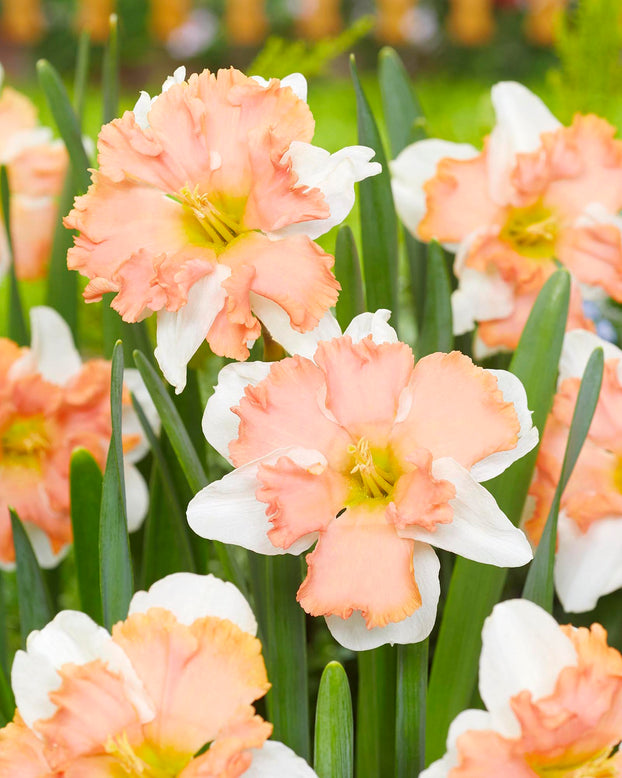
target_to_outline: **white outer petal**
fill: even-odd
[[[563,381],[568,378],[582,377],[589,358],[594,350],[599,347],[603,349],[605,360],[615,359],[622,360],[622,350],[613,344],[602,339],[592,332],[578,329],[565,333],[559,367],[558,388]]]
[[[415,543],[413,557],[415,579],[421,595],[422,604],[417,611],[402,621],[390,623],[386,626],[368,629],[360,612],[356,610],[347,620],[335,615],[326,617],[326,623],[333,637],[343,646],[355,651],[369,650],[385,644],[408,644],[422,641],[429,635],[434,625],[440,592],[439,575],[440,564],[435,552],[430,546],[424,543]]]
[[[139,403],[149,423],[156,435],[159,433],[161,424],[159,416],[147,389],[138,370],[134,368],[124,368],[123,382]],[[138,442],[132,449],[124,453],[124,461],[131,463],[135,463],[144,457],[149,450],[149,443],[132,404],[123,404],[122,413],[122,432],[124,436],[138,437]]]
[[[292,750],[280,742],[268,740],[260,749],[251,749],[252,757],[251,766],[241,774],[245,778],[318,778],[316,772],[300,757]]]
[[[27,357],[31,370],[39,372],[45,380],[58,385],[63,386],[82,369],[82,361],[74,343],[73,336],[67,323],[54,309],[44,306],[38,306],[31,309],[30,313],[31,331],[31,349]]]
[[[23,522],[23,526],[31,542],[35,555],[40,566],[45,569],[51,569],[56,567],[66,556],[71,548],[71,544],[64,545],[59,551],[53,552],[48,535],[40,528],[36,525],[29,522]],[[15,563],[11,563],[10,569],[15,569]]]
[[[417,236],[418,226],[426,211],[426,198],[423,185],[436,174],[437,166],[441,159],[446,158],[467,160],[477,156],[479,152],[472,145],[454,143],[436,139],[426,139],[412,144],[404,149],[389,165],[394,202],[398,215],[411,234]]]
[[[436,761],[420,774],[419,778],[447,778],[451,770],[458,765],[458,751],[456,747],[456,740],[467,731],[487,730],[492,728],[491,716],[487,711],[472,709],[467,709],[459,714],[450,725],[447,740],[447,752],[441,759]]]
[[[553,693],[560,672],[564,667],[577,665],[577,654],[572,642],[562,631],[551,615],[530,601],[516,599],[497,604],[485,622],[482,633],[483,644],[479,667],[479,686],[481,697],[492,717],[494,728],[506,737],[517,737],[520,733],[520,726],[509,704],[512,697],[524,690],[528,690],[536,700]]]
[[[281,88],[290,87],[296,96],[302,101],[307,102],[307,82],[305,77],[300,73],[293,73],[280,80],[280,84]],[[253,79],[262,86],[265,87],[269,86],[271,79],[266,79],[260,76],[252,76]]]
[[[556,590],[565,612],[583,612],[592,610],[596,605],[599,598],[622,587],[622,517],[610,517],[597,520],[589,528],[586,533],[582,533],[573,521],[562,510],[558,523],[558,549],[556,553],[554,573]]]
[[[332,154],[324,149],[308,143],[293,141],[281,159],[284,164],[291,161],[293,172],[298,176],[296,186],[310,189],[319,188],[329,208],[329,216],[324,219],[318,219],[295,223],[274,231],[270,235],[273,239],[296,235],[305,235],[314,240],[342,222],[350,212],[355,202],[354,184],[371,176],[378,175],[382,169],[379,163],[370,161],[376,153],[373,149],[363,146],[345,147]]]
[[[289,316],[281,306],[269,299],[250,291],[249,297],[252,311],[267,329],[273,339],[281,345],[289,354],[312,358],[321,340],[328,340],[341,335],[341,330],[335,316],[328,310],[314,329],[304,333],[298,332],[292,328]]]
[[[128,696],[137,709],[143,722],[151,720],[155,713],[142,685],[128,658],[103,627],[98,626],[84,613],[67,610],[61,612],[40,631],[33,631],[28,637],[25,651],[17,651],[13,664],[11,678],[17,706],[27,726],[32,727],[37,720],[48,718],[54,714],[57,706],[49,699],[49,693],[59,688],[63,681],[57,671],[67,664],[83,665],[97,659],[103,660],[112,671],[120,674],[127,686]]]
[[[544,104],[542,100],[521,84],[514,82],[501,82],[492,87],[491,97],[496,116],[496,124],[490,136],[488,147],[488,167],[490,192],[493,199],[500,205],[506,205],[509,200],[508,195],[511,191],[510,176],[516,163],[516,154],[536,151],[541,143],[541,133],[557,130],[561,125]]]
[[[127,523],[129,532],[133,532],[139,529],[143,522],[146,516],[149,504],[149,490],[142,475],[138,469],[132,464],[124,462],[124,474],[127,512]]]
[[[205,437],[212,447],[228,461],[232,462],[229,455],[229,444],[238,437],[240,418],[230,410],[239,405],[247,386],[255,386],[269,375],[272,363],[256,361],[257,362],[231,363],[222,368],[218,375],[218,381],[206,405],[202,420],[202,428]]]
[[[137,123],[143,130],[149,127],[148,115],[151,108],[160,95],[151,98],[147,91],[141,91],[138,99],[133,109],[134,116]],[[172,76],[168,76],[162,85],[161,93],[167,92],[169,88],[175,84],[183,83],[186,76],[186,70],[185,66],[180,66],[174,72]]]
[[[458,288],[451,295],[453,326],[454,335],[461,335],[474,329],[476,322],[507,317],[511,314],[514,308],[514,295],[512,287],[497,273],[483,273],[471,268],[465,268],[460,275]]]
[[[494,453],[474,464],[470,471],[472,476],[479,481],[486,481],[498,475],[508,468],[512,463],[525,455],[538,444],[539,437],[537,428],[532,423],[532,412],[528,409],[526,392],[522,383],[515,375],[507,370],[491,370],[489,372],[497,378],[497,384],[503,395],[504,401],[513,403],[520,425],[518,441],[514,449]]]
[[[201,575],[184,572],[169,575],[156,582],[146,591],[138,591],[133,595],[129,608],[129,614],[144,613],[151,608],[163,608],[173,613],[180,623],[190,625],[197,619],[210,616],[229,620],[255,637],[257,631],[257,623],[249,603],[233,583],[223,581],[213,575]]]
[[[177,395],[184,389],[186,382],[186,372],[187,364],[205,339],[216,317],[225,304],[226,293],[221,284],[231,273],[230,269],[224,265],[219,264],[213,272],[197,281],[189,290],[187,302],[181,309],[175,312],[160,310],[157,315],[157,344],[154,354],[165,378],[174,387]]]
[[[265,456],[236,469],[219,480],[211,483],[199,492],[188,505],[187,518],[191,529],[202,537],[236,545],[267,555],[298,554],[310,547],[318,537],[316,532],[303,536],[287,549],[275,547],[267,536],[272,526],[266,514],[267,504],[256,499],[256,492],[259,486],[257,475],[260,464],[273,464],[281,457],[286,456],[302,467],[308,468],[318,464],[325,469],[327,462],[322,452],[298,447],[288,447],[276,450]]]
[[[353,318],[351,322],[347,327],[343,334],[350,337],[355,344],[371,334],[373,342],[377,344],[386,343],[397,343],[398,339],[397,332],[387,323],[392,313],[387,309],[379,309],[373,313],[367,312],[360,314]]]
[[[456,487],[456,497],[449,501],[454,513],[451,523],[436,525],[434,532],[415,525],[397,531],[399,535],[442,548],[478,562],[503,567],[523,566],[534,557],[530,545],[523,531],[515,527],[498,506],[493,496],[471,476],[469,472],[453,459],[446,457],[432,461],[433,478],[450,481]]]

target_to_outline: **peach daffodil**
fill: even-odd
[[[576,115],[570,127],[562,127],[538,97],[518,83],[503,82],[492,88],[492,100],[497,122],[481,153],[471,146],[430,139],[410,145],[391,164],[394,197],[397,209],[406,227],[423,241],[437,239],[457,254],[453,269],[460,283],[452,298],[455,334],[467,333],[477,324],[476,348],[479,354],[515,348],[537,294],[559,261],[572,273],[573,283],[568,328],[594,328],[583,312],[582,295],[607,295],[622,302],[622,224],[617,215],[622,206],[622,141],[614,139],[615,128],[594,115]]]
[[[561,626],[540,607],[526,600],[512,600],[498,604],[484,624],[479,673],[480,694],[487,710],[465,710],[455,719],[449,730],[446,755],[421,773],[421,778],[603,778],[619,778],[622,774],[622,754],[616,750],[622,738],[622,655],[607,645],[607,634],[600,624],[579,628]]]
[[[195,495],[188,508],[188,522],[198,535],[237,544],[263,554],[298,554],[317,544],[307,557],[308,573],[298,592],[298,601],[308,614],[326,617],[330,631],[342,645],[358,650],[389,643],[411,643],[425,638],[433,626],[439,592],[437,558],[431,544],[485,563],[507,566],[524,565],[531,557],[529,544],[479,482],[494,477],[538,443],[521,382],[507,371],[485,371],[459,352],[429,355],[415,365],[412,351],[387,323],[388,310],[356,317],[342,336],[322,332],[312,350],[308,335],[301,352],[276,363],[255,362],[225,366],[206,408],[203,425],[207,440],[237,468]]]
[[[36,108],[27,97],[7,86],[0,85],[0,164],[6,165],[11,196],[10,203],[10,219],[16,275],[19,279],[28,280],[44,277],[49,261],[54,231],[58,217],[58,199],[68,167],[68,158],[64,144],[59,140],[53,140],[51,129],[38,125]],[[7,271],[9,260],[8,244],[3,225],[0,220],[0,277]]]
[[[285,313],[286,328],[303,332],[313,329],[336,300],[339,286],[331,270],[334,261],[313,240],[343,220],[354,204],[354,183],[381,171],[378,163],[370,162],[374,150],[359,145],[331,153],[311,144],[315,122],[306,101],[306,80],[298,73],[281,81],[250,78],[233,69],[194,74],[185,82],[183,67],[164,83],[162,94],[153,99],[143,92],[135,108],[102,128],[98,142],[98,169],[87,194],[79,198],[64,224],[81,231],[68,255],[68,265],[91,279],[84,293],[87,301],[99,300],[104,292],[117,292],[112,305],[126,321],[137,321],[157,311],[157,359],[167,380],[181,392],[186,382],[186,364],[205,339],[216,354],[245,361],[250,347],[262,330],[256,314],[264,300]],[[266,313],[261,320],[277,341],[283,334]]]
[[[586,441],[561,499],[555,566],[555,582],[558,595],[566,611],[579,612],[592,610],[601,596],[622,587],[622,414],[622,350],[592,333],[577,329],[566,334],[562,352],[557,393],[544,432],[527,505],[524,528],[534,545],[538,543],[546,520],[561,471],[565,448],[581,379],[591,352],[598,347],[603,348],[605,357],[604,375],[600,395]]]
[[[20,348],[9,339],[0,339],[0,568],[12,568],[14,560],[9,508],[14,508],[26,527],[41,566],[53,567],[65,553],[71,540],[69,469],[71,454],[78,447],[86,448],[103,468],[105,463],[111,432],[110,407],[110,362],[98,359],[83,364],[74,345],[70,330],[60,315],[48,307],[31,308],[32,348]],[[126,392],[123,409],[123,436],[126,491],[129,529],[137,529],[146,513],[148,496],[145,482],[134,464],[145,455],[148,445],[130,401],[129,389],[135,393],[152,423],[157,426],[158,417],[137,371],[127,370],[124,377]]]
[[[315,771],[283,744],[268,740],[273,727],[256,714],[252,704],[270,689],[251,607],[234,585],[209,576],[178,572],[155,583],[149,590],[134,594],[127,619],[114,625],[111,635],[82,612],[62,611],[46,627],[29,635],[26,650],[17,652],[11,673],[17,708],[15,720],[0,732],[0,773],[7,778],[215,778],[313,778]]]

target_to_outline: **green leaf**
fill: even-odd
[[[356,96],[359,143],[374,149],[376,154],[374,159],[382,165],[382,172],[359,183],[359,202],[361,226],[363,266],[368,310],[372,312],[380,308],[391,308],[393,326],[397,329],[399,317],[398,246],[397,218],[393,203],[389,170],[386,156],[377,125],[359,79],[354,59],[351,56],[350,65]]]
[[[341,664],[334,661],[326,665],[321,677],[316,708],[314,746],[314,768],[319,778],[353,778],[353,718],[351,694],[347,676]]]
[[[79,119],[72,107],[68,94],[58,73],[48,61],[40,59],[37,63],[37,70],[40,86],[44,93],[59,132],[67,148],[69,156],[74,179],[75,189],[79,194],[86,192],[90,183],[90,175],[88,171],[90,163],[83,145]]]
[[[476,683],[483,622],[501,596],[507,571],[458,557],[455,564],[435,650],[428,692],[426,749],[426,762],[434,761],[443,755],[449,725],[458,713],[469,707]],[[510,366],[510,371],[520,378],[525,388],[534,423],[541,434],[555,393],[558,364],[562,346],[570,297],[570,275],[564,270],[558,270],[544,285],[531,312]],[[500,507],[514,523],[518,524],[531,479],[537,453],[536,448],[486,485]],[[460,646],[460,661],[456,661],[456,646]]]
[[[428,667],[428,639],[418,643],[398,646],[397,651],[396,718],[396,737],[395,741],[396,755],[396,778],[408,778],[419,774],[425,767],[425,722]]]
[[[88,82],[90,51],[90,33],[86,30],[82,30],[79,35],[78,42],[74,80],[73,96],[74,98],[73,102],[76,115],[81,122],[84,111],[84,100]]]
[[[443,249],[437,242],[431,242],[428,248],[428,258],[425,307],[422,326],[417,342],[417,355],[418,359],[435,352],[450,352],[453,346],[453,329],[451,299],[451,286]]]
[[[100,542],[99,555],[102,607],[104,626],[110,630],[113,624],[126,617],[133,590],[133,574],[128,533],[124,477],[121,418],[122,414],[123,370],[123,351],[121,342],[117,342],[112,357],[111,386],[110,394],[112,425],[112,433],[103,480],[99,538]]]
[[[71,518],[73,535],[74,553],[81,609],[100,625],[103,621],[99,565],[93,562],[99,558],[99,537],[100,511],[102,499],[102,474],[99,466],[89,451],[85,449],[76,449],[71,456],[70,472]]]
[[[113,12],[109,19],[109,34],[104,53],[102,69],[103,81],[102,85],[103,99],[103,111],[102,122],[106,124],[118,116],[119,90],[119,52],[118,29],[118,17]]]
[[[0,208],[2,215],[4,231],[8,250],[9,268],[9,296],[8,329],[9,337],[19,345],[24,346],[29,343],[28,331],[21,300],[16,274],[13,252],[12,232],[10,225],[10,194],[7,169],[4,165],[0,167]]]
[[[17,592],[22,642],[25,643],[27,637],[34,630],[40,629],[52,619],[53,615],[50,597],[30,540],[22,523],[14,510],[10,509],[10,513],[13,541],[15,547]]]
[[[561,472],[544,530],[528,573],[522,596],[536,603],[548,611],[552,612],[554,596],[554,568],[557,533],[557,522],[562,494],[569,480],[588,433],[599,397],[604,367],[604,354],[602,348],[597,348],[592,352],[586,366],[580,386],[572,419]]]
[[[11,687],[10,682],[5,672],[4,668],[0,666],[0,727],[6,726],[13,718],[15,711],[15,699]]]
[[[358,778],[376,778],[394,775],[395,766],[396,698],[396,652],[392,646],[385,645],[372,650],[357,653],[359,679],[358,690],[356,736],[356,774]]]
[[[361,265],[353,233],[349,226],[345,225],[338,230],[335,251],[335,274],[342,287],[336,306],[336,316],[343,331],[355,316],[366,311],[365,292],[362,278]]]
[[[379,79],[384,116],[389,136],[392,154],[395,158],[407,145],[426,137],[424,114],[418,99],[414,91],[409,77],[399,56],[395,50],[389,47],[385,47],[380,51],[379,60]]]
[[[77,306],[78,284],[78,275],[76,271],[69,270],[67,266],[67,253],[73,244],[73,237],[77,232],[63,227],[62,216],[71,210],[75,194],[74,180],[72,176],[68,176],[65,182],[59,205],[59,210],[61,217],[56,224],[53,239],[47,285],[47,304],[61,314],[76,336],[78,320]]]

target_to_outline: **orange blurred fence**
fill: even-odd
[[[449,0],[449,7],[444,23],[450,37],[460,45],[475,46],[488,42],[493,36],[495,29],[495,0]],[[251,46],[261,44],[270,28],[270,20],[266,10],[266,0],[226,0],[223,21],[229,41],[234,45]],[[45,33],[45,0],[2,0],[0,28],[5,39],[18,43],[27,44],[35,42]],[[380,42],[396,45],[407,44],[413,37],[413,24],[417,25],[415,13],[419,0],[376,0],[376,36]],[[312,40],[317,40],[337,34],[346,23],[340,15],[341,0],[297,0],[296,32],[302,37]],[[552,44],[557,19],[567,0],[497,0],[501,5],[520,5],[525,12],[524,32],[531,41],[540,45]],[[164,42],[173,31],[189,19],[195,4],[192,0],[149,0],[150,16],[149,32],[156,40]],[[94,41],[104,41],[108,28],[108,17],[114,9],[115,0],[77,0],[74,23],[77,29],[88,29]]]

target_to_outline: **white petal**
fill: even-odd
[[[296,96],[300,99],[305,102],[307,101],[307,82],[305,77],[300,73],[293,73],[280,80],[280,84],[281,88],[290,87]],[[269,86],[271,79],[267,79],[256,75],[251,77],[263,87]]]
[[[274,231],[271,237],[282,237],[294,235],[305,235],[314,240],[342,222],[350,212],[355,202],[354,184],[371,176],[378,175],[382,169],[379,163],[370,161],[376,153],[373,149],[363,146],[346,147],[332,154],[326,150],[308,143],[293,141],[281,159],[283,163],[291,162],[293,171],[297,176],[297,186],[310,189],[319,188],[322,193],[329,208],[330,215],[326,218],[295,223]]]
[[[309,766],[305,760],[298,756],[288,747],[278,741],[266,741],[261,749],[251,749],[252,757],[251,766],[241,774],[245,778],[317,778],[315,771]]]
[[[504,205],[508,203],[511,191],[510,176],[516,163],[516,154],[536,151],[541,143],[541,133],[557,130],[561,125],[540,99],[524,86],[516,82],[501,82],[492,87],[491,96],[496,115],[496,124],[490,136],[488,146],[488,165],[490,192],[492,197],[497,203]]]
[[[256,499],[256,492],[259,487],[257,476],[259,464],[273,464],[282,456],[288,457],[301,466],[307,468],[319,465],[323,468],[328,464],[322,452],[296,447],[288,447],[276,450],[235,470],[202,489],[189,503],[187,511],[188,522],[193,531],[202,537],[241,546],[258,553],[273,555],[288,553],[297,555],[310,547],[317,538],[317,533],[311,533],[299,539],[286,550],[274,546],[267,536],[272,526],[266,514],[267,504]]]
[[[508,468],[512,463],[525,455],[537,445],[539,437],[537,428],[532,423],[532,412],[528,409],[526,392],[522,383],[514,374],[505,370],[489,370],[488,372],[497,377],[497,384],[503,395],[504,401],[513,403],[520,426],[517,444],[514,449],[494,453],[474,464],[470,471],[472,476],[479,481],[486,481],[498,475]]]
[[[368,629],[360,612],[356,611],[347,619],[343,619],[338,616],[326,616],[326,623],[333,637],[343,646],[355,651],[369,650],[385,644],[408,644],[422,641],[429,635],[434,625],[440,592],[439,575],[440,564],[435,552],[429,545],[422,543],[415,543],[413,557],[415,579],[421,595],[422,605],[414,614],[399,622],[390,623],[386,626]]]
[[[426,770],[421,773],[419,778],[447,778],[450,771],[458,765],[458,751],[456,747],[456,742],[459,737],[466,732],[471,731],[492,729],[492,719],[488,711],[469,709],[460,713],[450,725],[447,740],[447,752],[443,757],[430,765]]]
[[[341,335],[341,330],[336,319],[329,310],[314,329],[304,333],[300,333],[292,328],[289,316],[278,304],[252,291],[249,296],[252,311],[259,318],[274,340],[280,344],[289,354],[312,358],[321,340],[328,340]]]
[[[126,500],[128,532],[133,532],[140,528],[146,516],[149,504],[149,490],[142,475],[134,465],[128,463],[124,463],[124,472]]]
[[[162,85],[162,93],[167,92],[173,85],[183,83],[186,77],[186,70],[185,66],[180,66],[175,69],[172,76],[168,76],[165,80]]]
[[[397,158],[389,163],[394,201],[397,212],[407,229],[416,236],[419,223],[426,212],[426,197],[423,187],[424,183],[435,175],[438,164],[442,158],[461,159],[471,159],[480,153],[470,144],[460,144],[434,139],[426,139],[412,144],[404,149]]]
[[[187,303],[177,312],[159,310],[157,316],[157,345],[154,354],[167,381],[174,386],[177,395],[184,389],[186,382],[186,368],[189,361],[205,339],[216,317],[225,304],[226,293],[221,284],[231,273],[230,269],[224,265],[218,265],[213,272],[196,282],[189,291]]]
[[[622,360],[622,350],[613,344],[600,338],[594,333],[584,330],[573,330],[565,333],[559,368],[558,386],[567,378],[582,377],[589,358],[594,350],[599,347],[603,349],[605,360],[613,359]]]
[[[496,605],[484,624],[482,635],[483,645],[480,661],[479,686],[481,697],[492,717],[494,728],[507,737],[516,737],[520,732],[520,727],[509,703],[511,698],[523,690],[529,690],[536,700],[552,693],[561,670],[565,667],[577,664],[577,654],[571,641],[562,631],[554,618],[541,608],[528,600],[509,600]]]
[[[129,614],[144,613],[151,608],[163,608],[172,612],[180,623],[190,626],[195,620],[209,616],[227,619],[255,637],[257,630],[257,623],[250,606],[242,594],[234,584],[223,581],[213,575],[203,575],[181,572],[169,575],[153,584],[148,591],[140,591],[135,593],[130,603]]]
[[[138,440],[132,449],[124,453],[124,460],[131,463],[135,463],[144,457],[149,450],[149,443],[132,404],[123,404],[122,413],[122,431],[124,436],[129,436]],[[156,435],[159,433],[161,424],[159,416],[148,391],[145,386],[138,370],[134,368],[125,368],[123,376],[124,384],[135,397],[145,414],[149,423]]]
[[[378,344],[385,343],[397,343],[398,339],[396,331],[387,323],[392,313],[387,309],[380,309],[373,313],[366,312],[358,315],[352,319],[351,323],[347,327],[344,334],[350,337],[355,344],[371,334],[373,342]]]
[[[272,363],[255,361],[257,362],[233,363],[229,364],[222,368],[218,375],[218,380],[213,393],[207,401],[202,421],[202,427],[205,437],[212,447],[228,461],[231,461],[229,455],[229,444],[238,437],[240,418],[230,410],[239,405],[247,386],[255,386],[261,381],[268,376]]]
[[[51,569],[56,567],[66,556],[71,548],[71,544],[67,544],[57,551],[53,551],[48,535],[39,527],[29,522],[24,522],[23,526],[32,544],[35,555],[40,566],[45,569]],[[13,562],[12,569],[15,567]]]
[[[152,100],[149,93],[141,89],[139,97],[133,109],[135,120],[139,127],[144,130],[149,127],[148,115],[152,104]]]
[[[48,718],[56,711],[56,705],[49,699],[49,693],[59,688],[63,682],[57,671],[65,664],[83,665],[98,659],[103,660],[112,671],[121,675],[127,685],[128,695],[140,714],[143,722],[151,720],[155,712],[147,698],[143,687],[128,658],[103,627],[98,626],[85,614],[74,611],[62,611],[41,630],[32,632],[27,639],[26,651],[17,651],[13,664],[11,678],[17,706],[27,726],[31,727],[37,720]]]
[[[434,532],[415,525],[410,525],[402,530],[398,530],[399,535],[436,546],[482,563],[505,567],[522,566],[533,557],[531,547],[524,533],[512,524],[498,506],[492,495],[472,477],[470,473],[453,459],[447,457],[434,460],[432,464],[432,473],[435,478],[451,481],[456,489],[456,497],[449,502],[453,510],[453,520],[449,523],[436,525]]]
[[[44,379],[54,384],[63,385],[82,369],[82,361],[74,343],[71,331],[67,323],[54,309],[44,306],[38,306],[31,309],[30,313],[31,329],[31,356],[34,361],[33,367],[42,375]]]
[[[504,281],[499,273],[483,273],[471,268],[465,268],[460,275],[458,288],[453,292],[451,297],[453,324],[453,332],[457,335],[463,334],[474,329],[476,322],[507,317],[511,314],[514,308],[514,296],[512,287]]]
[[[622,587],[622,517],[611,517],[600,519],[592,523],[586,533],[582,533],[571,519],[561,511],[558,524],[558,549],[556,555],[554,572],[556,589],[560,600],[566,612],[583,612],[592,610],[596,605],[599,598]]]

